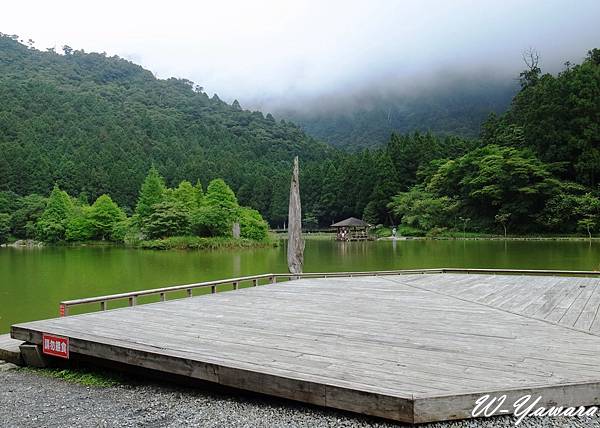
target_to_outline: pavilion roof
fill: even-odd
[[[349,218],[333,224],[332,223],[331,227],[368,227],[368,223],[360,219],[358,219],[354,217]]]

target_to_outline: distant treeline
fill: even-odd
[[[141,187],[133,216],[129,217],[106,193],[100,196],[90,205],[84,197],[74,198],[55,185],[48,197],[35,194],[22,197],[8,192],[0,192],[0,244],[11,238],[34,239],[49,243],[98,240],[139,244],[145,241],[175,237],[233,238],[233,224],[239,224],[240,238],[258,242],[268,240],[268,225],[257,210],[240,206],[234,193],[221,178],[210,181],[205,194],[199,182],[194,185],[184,180],[175,188],[168,188],[156,169],[152,167]]]
[[[22,198],[10,213],[12,233],[20,237],[27,222],[18,219],[17,211],[38,209],[46,203],[40,195],[49,195],[55,185],[84,205],[107,193],[127,217],[139,213],[137,192],[152,164],[169,188],[178,188],[180,182],[207,183],[220,177],[231,186],[240,204],[258,210],[273,228],[286,223],[291,161],[296,154],[301,159],[301,192],[305,226],[326,226],[347,216],[361,217],[373,224],[403,224],[419,233],[437,233],[449,229],[495,232],[506,230],[517,233],[594,231],[598,218],[598,184],[600,125],[600,51],[592,50],[580,66],[568,64],[558,76],[543,74],[535,62],[521,76],[521,89],[504,115],[493,115],[483,124],[480,138],[439,137],[426,132],[392,136],[383,147],[350,154],[314,140],[290,122],[274,120],[271,115],[243,110],[237,102],[228,105],[215,96],[209,98],[197,84],[181,79],[159,80],[141,67],[119,58],[63,48],[63,54],[33,50],[8,36],[0,36],[0,190],[11,200]]]

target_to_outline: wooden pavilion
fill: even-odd
[[[333,224],[330,226],[336,229],[336,240],[341,241],[362,241],[371,239],[368,234],[368,230],[369,224],[362,220],[354,217],[349,218]]]

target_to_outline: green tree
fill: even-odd
[[[507,229],[511,214],[512,213],[505,212],[501,212],[495,215],[495,221],[501,224],[504,230],[504,236],[506,239],[507,235]]]
[[[6,243],[9,237],[11,228],[11,216],[8,214],[4,213],[0,213],[0,244]]]
[[[14,212],[19,204],[19,196],[13,192],[5,191],[0,191],[0,213],[10,213]]]
[[[205,217],[204,223],[208,228],[212,236],[231,236],[233,222],[239,220],[239,206],[235,194],[229,186],[221,179],[214,179],[208,185],[205,197],[205,202],[207,210],[204,211]]]
[[[514,223],[522,228],[530,224],[545,206],[546,201],[560,189],[561,182],[553,176],[551,167],[541,162],[530,150],[490,145],[472,151],[457,159],[446,161],[428,181],[427,191],[443,196],[455,198],[459,203],[463,216],[468,216],[477,220],[480,228],[491,229],[495,220],[495,215],[499,212],[510,212]]]
[[[144,231],[149,238],[164,238],[174,236],[182,236],[190,234],[190,215],[187,209],[180,203],[176,201],[166,200],[152,207],[152,213],[144,225]]]
[[[576,209],[577,214],[582,217],[577,222],[578,229],[586,231],[590,239],[592,238],[591,232],[596,227],[598,218],[600,217],[600,199],[599,199],[590,193],[587,193],[578,199],[578,206]]]
[[[126,217],[124,213],[112,199],[108,195],[104,194],[104,195],[99,196],[89,210],[88,218],[93,228],[93,234],[96,239],[106,240],[107,239],[112,239],[113,233],[118,224],[125,220]]]
[[[195,235],[205,237],[218,236],[222,232],[221,225],[221,218],[218,210],[208,206],[202,206],[192,212],[190,216],[190,220],[191,232]]]
[[[90,208],[88,205],[83,205],[75,207],[66,227],[65,235],[65,239],[69,241],[85,241],[94,238],[94,228],[89,218]]]
[[[26,238],[30,239],[35,237],[36,230],[35,225],[37,221],[44,211],[47,202],[45,197],[36,194],[32,194],[19,199],[15,209],[12,214],[12,232],[15,237],[22,238]]]
[[[561,182],[557,190],[546,202],[543,208],[537,216],[536,221],[546,229],[553,232],[572,233],[578,229],[577,222],[586,213],[584,207],[588,202],[584,196],[586,190],[584,186],[575,183],[567,182]]]
[[[166,188],[164,180],[153,165],[149,171],[143,183],[139,194],[135,212],[139,217],[141,223],[143,224],[150,217],[153,212],[153,206],[163,201]]]
[[[326,224],[333,224],[340,215],[341,207],[341,195],[343,194],[342,183],[341,181],[342,177],[335,165],[330,161],[325,166],[321,189],[319,204],[320,209],[323,216],[322,221]],[[300,187],[302,187],[302,183],[300,183]]]
[[[384,152],[375,158],[374,170],[371,176],[373,183],[373,188],[367,205],[363,214],[363,218],[368,222],[372,224],[389,224],[391,220],[389,213],[388,204],[393,195],[396,194],[399,186],[396,177],[396,171],[389,155]]]
[[[316,215],[311,211],[306,213],[305,213],[303,221],[303,227],[309,229],[314,229],[318,227],[318,220]]]
[[[131,218],[126,217],[121,220],[113,225],[111,232],[110,239],[115,242],[122,242],[126,240],[128,233],[132,232],[137,234],[138,230],[133,228],[131,222],[132,224]]]
[[[46,207],[44,211],[37,222],[36,227],[39,238],[44,241],[51,242],[56,242],[65,239],[66,227],[70,219],[73,212],[73,204],[71,199],[68,194],[55,185],[47,201]]]
[[[404,224],[417,229],[427,231],[437,228],[442,228],[452,226],[454,217],[457,207],[457,203],[450,198],[446,196],[439,197],[432,193],[427,192],[415,185],[410,191],[401,193],[394,196],[388,206],[396,217]]]
[[[204,195],[202,183],[198,179],[196,183],[194,186],[194,194],[196,198],[195,206],[198,207],[202,206],[204,202]]]
[[[181,204],[190,212],[198,208],[202,202],[203,198],[201,183],[200,185],[199,181],[195,187],[188,181],[184,179],[173,191],[172,197]]]
[[[591,231],[596,227],[596,223],[594,219],[590,216],[588,216],[578,221],[578,224],[579,228],[586,231],[589,237],[590,240],[592,237]]]

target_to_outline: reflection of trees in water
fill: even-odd
[[[232,258],[232,272],[234,276],[239,277],[237,276],[242,276],[241,273],[241,255],[239,254],[235,254]]]

